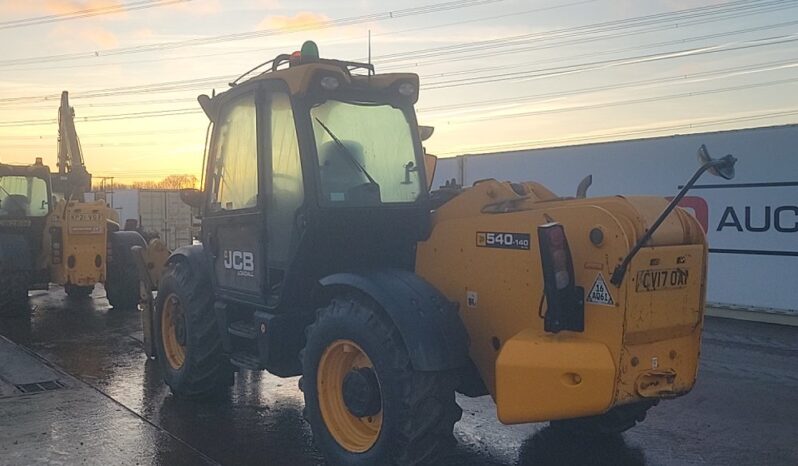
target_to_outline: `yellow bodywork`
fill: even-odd
[[[44,235],[44,246],[41,260],[50,271],[50,281],[61,285],[70,284],[80,286],[90,286],[106,281],[106,265],[108,253],[108,232],[109,224],[118,224],[118,214],[106,205],[104,201],[86,202],[69,201],[61,199],[48,217]]]
[[[667,205],[666,200],[656,197],[560,199],[537,182],[514,185],[489,179],[467,189],[434,212],[431,237],[418,245],[416,271],[459,305],[459,311],[470,337],[470,355],[496,404],[499,419],[505,423],[533,422],[601,414],[612,407],[647,398],[673,397],[690,391],[695,381],[702,324],[707,251],[704,234],[696,220],[680,208],[673,212],[631,263],[620,289],[610,284],[612,271]],[[585,303],[585,332],[546,333],[543,329],[543,279],[536,227],[553,221],[563,224],[573,258],[575,281],[588,294],[599,279],[605,283],[613,304]],[[481,232],[504,232],[528,234],[531,240],[529,250],[479,247]],[[652,278],[676,269],[684,272],[684,280],[675,288],[650,291]],[[595,246],[588,235],[593,228],[602,230],[604,241]]]

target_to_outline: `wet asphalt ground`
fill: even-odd
[[[281,379],[265,373],[239,372],[229,394],[211,401],[195,402],[175,398],[162,383],[156,361],[148,361],[142,351],[139,315],[135,310],[110,309],[99,285],[89,301],[69,301],[60,288],[31,293],[31,319],[0,319],[0,334],[19,345],[0,339],[0,465],[54,464],[229,465],[284,465],[299,466],[323,464],[321,454],[313,447],[310,430],[301,417],[302,397],[295,378]],[[503,426],[496,419],[492,401],[487,397],[475,399],[459,398],[464,417],[456,427],[457,446],[438,464],[445,465],[764,465],[798,465],[798,328],[707,318],[699,379],[694,392],[651,409],[647,421],[620,437],[572,438],[549,429],[546,424]],[[40,393],[20,394],[13,388],[33,371],[38,377],[59,379],[64,387]]]

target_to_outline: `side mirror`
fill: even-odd
[[[720,159],[713,159],[709,154],[706,146],[702,144],[698,151],[698,160],[702,165],[709,165],[707,171],[714,176],[718,176],[727,180],[732,180],[735,176],[735,164],[738,160],[730,154]]]
[[[214,110],[212,102],[210,97],[204,94],[199,95],[197,99],[200,106],[211,122],[214,118]]]
[[[430,154],[425,152],[424,157],[427,187],[428,191],[432,189],[432,186],[436,168],[437,164],[437,156]]]
[[[203,205],[205,201],[205,194],[204,192],[194,188],[186,188],[180,190],[180,199],[185,203],[195,209],[200,209]]]
[[[419,125],[418,127],[420,139],[422,142],[427,140],[428,139],[432,136],[434,131],[434,127],[430,126],[425,126]]]

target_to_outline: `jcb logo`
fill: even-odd
[[[238,251],[224,250],[224,261],[223,263],[225,268],[238,271],[238,275],[252,276],[252,272],[254,271],[254,253],[247,251]]]

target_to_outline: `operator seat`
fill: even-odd
[[[29,216],[29,201],[27,196],[18,194],[10,194],[3,202],[3,208],[10,217],[24,217]]]
[[[320,171],[323,197],[325,201],[333,204],[360,205],[378,205],[380,201],[379,186],[371,183],[365,173],[357,167],[355,161],[365,168],[363,148],[361,144],[353,141],[341,141],[348,151],[344,150],[333,140],[322,145],[319,151]]]

